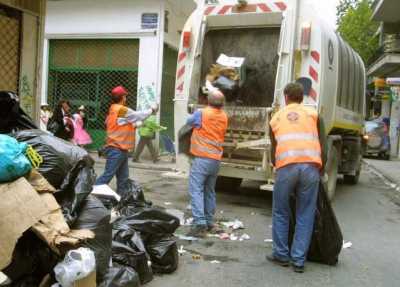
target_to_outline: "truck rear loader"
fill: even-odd
[[[235,101],[227,102],[224,108],[229,118],[229,126],[226,134],[224,152],[217,184],[232,189],[238,187],[243,179],[262,181],[261,189],[272,190],[275,172],[271,162],[271,145],[269,135],[269,122],[273,111],[285,106],[283,90],[287,83],[300,79],[305,87],[304,105],[315,108],[324,119],[328,141],[328,158],[325,169],[328,175],[328,187],[329,197],[333,199],[338,174],[343,174],[345,183],[356,184],[360,175],[362,154],[362,138],[365,109],[365,68],[360,56],[331,28],[318,18],[318,13],[307,0],[258,0],[248,1],[220,0],[209,4],[199,1],[196,9],[187,21],[183,29],[178,57],[175,93],[175,137],[178,145],[177,135],[180,128],[184,125],[192,107],[199,108],[206,103],[202,91],[209,68],[221,54],[233,57],[244,57],[246,77],[237,94]],[[190,166],[189,157],[183,154],[177,154],[177,169],[188,174]]]

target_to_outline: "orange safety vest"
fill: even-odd
[[[311,108],[307,108],[301,104],[290,104],[283,109],[275,114],[270,122],[271,127],[277,143],[275,155],[275,166],[277,169],[290,164],[299,163],[314,163],[320,167],[322,166],[321,153],[321,146],[319,140],[318,130],[317,126],[318,116],[317,112]]]
[[[135,143],[135,126],[131,123],[123,125],[118,125],[117,122],[118,117],[125,116],[120,114],[122,111],[121,109],[125,106],[118,104],[112,104],[109,110],[109,113],[106,120],[107,134],[106,146],[113,147],[126,151],[133,150]]]
[[[228,124],[228,119],[226,113],[221,109],[211,107],[207,107],[202,110],[201,128],[194,128],[191,139],[191,154],[198,157],[203,157],[217,160],[221,160],[223,153],[223,145]]]

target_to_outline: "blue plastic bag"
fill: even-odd
[[[25,152],[28,147],[27,143],[20,143],[15,139],[9,136],[0,134],[0,182],[7,182],[12,181],[26,174],[30,171],[32,167],[30,162],[26,156],[25,157]]]

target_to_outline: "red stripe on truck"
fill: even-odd
[[[257,4],[259,8],[260,8],[262,12],[267,12],[265,13],[270,12],[273,11],[264,3],[260,3],[258,4]]]
[[[319,55],[318,51],[314,51],[316,50],[312,51],[311,52],[311,56],[318,64],[320,61],[320,53]]]
[[[185,71],[185,66],[184,66],[178,70],[177,77],[178,79],[182,77],[184,75]]]
[[[275,4],[281,11],[285,11],[287,8],[286,4],[283,2],[275,2]]]
[[[207,16],[208,15],[212,13],[215,8],[215,6],[210,6],[206,8],[204,14],[205,15]]]
[[[312,88],[311,87],[309,94],[309,95],[312,99],[316,101],[317,97],[317,92]]]
[[[182,83],[177,87],[177,91],[183,92],[181,91],[183,91],[183,87],[184,83]]]
[[[179,63],[185,59],[186,58],[186,54],[187,53],[183,52],[179,54],[178,59],[178,63]]]
[[[229,9],[230,10],[233,6],[234,5],[226,5],[222,7],[218,12],[219,15],[223,15],[227,13]]]
[[[318,73],[311,65],[309,68],[309,75],[313,78],[315,82],[318,82]]]

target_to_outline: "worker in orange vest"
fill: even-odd
[[[107,158],[104,173],[97,180],[95,184],[96,185],[108,184],[115,175],[117,179],[117,193],[121,195],[126,190],[129,183],[129,174],[128,159],[129,151],[134,150],[135,140],[135,131],[137,127],[141,126],[142,121],[158,111],[158,105],[154,104],[151,109],[143,111],[135,111],[126,106],[126,99],[128,92],[123,86],[116,86],[111,93],[111,99],[112,103],[110,107],[106,122],[107,135],[105,153]]]
[[[197,111],[187,120],[187,124],[193,126],[193,132],[191,138],[191,145],[190,152],[194,157],[191,168],[189,180],[189,191],[191,198],[192,213],[194,221],[188,236],[203,237],[214,228],[214,215],[216,207],[216,203],[215,186],[223,152],[223,145],[228,124],[228,119],[226,113],[222,110],[225,100],[224,95],[219,90],[215,90],[208,95],[208,107]]]
[[[324,155],[325,133],[322,120],[315,109],[303,105],[303,86],[298,83],[292,83],[285,86],[284,93],[286,106],[275,114],[270,122],[273,153],[273,162],[276,169],[276,173],[273,194],[273,250],[272,254],[267,256],[268,260],[285,267],[292,261],[294,272],[304,273],[304,264],[312,235],[320,177],[323,170],[325,159]],[[288,236],[290,215],[291,211],[289,201],[291,192],[296,194],[296,226],[292,246],[288,248]]]

